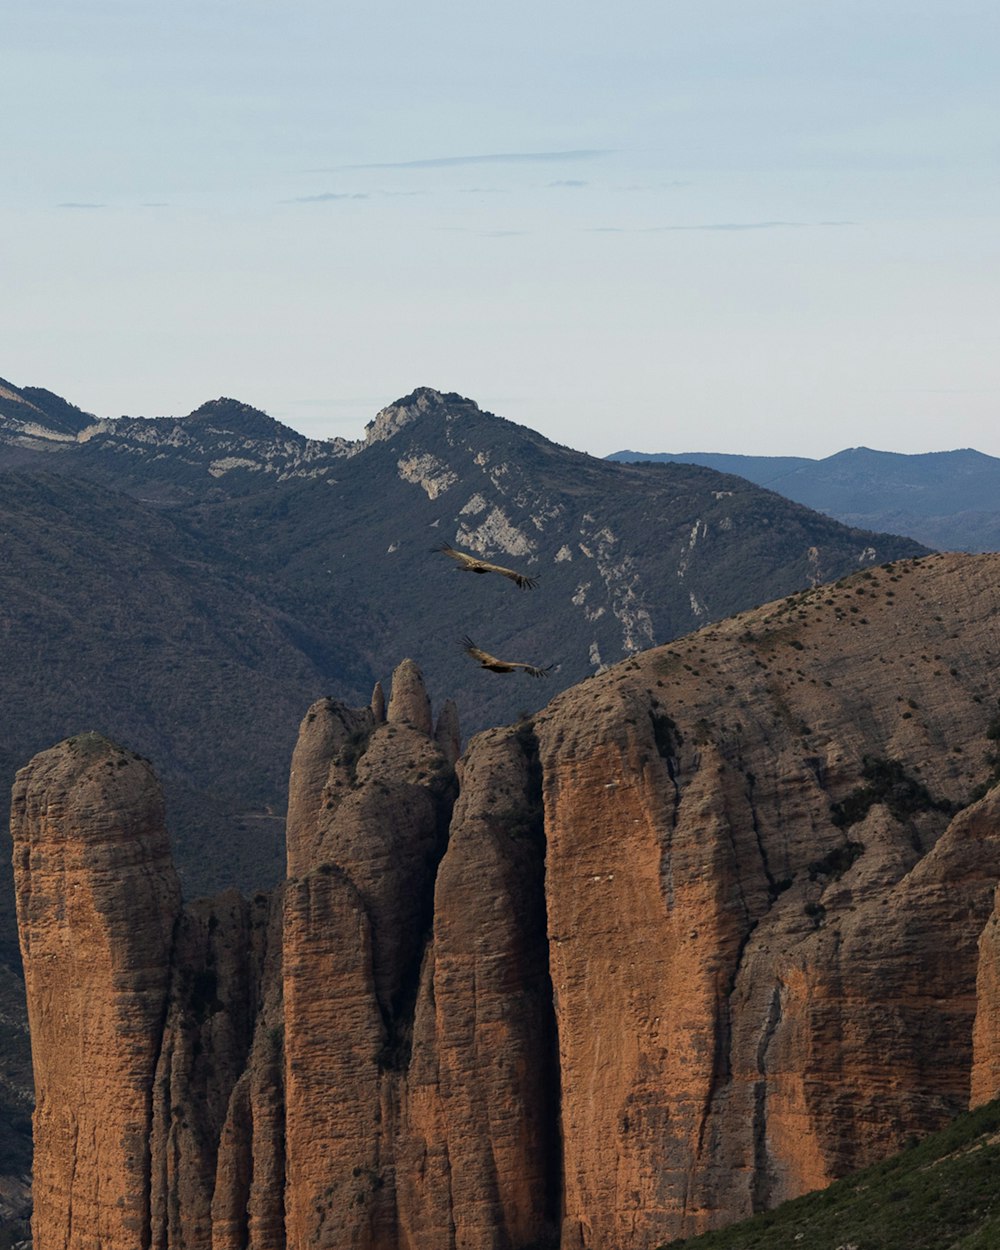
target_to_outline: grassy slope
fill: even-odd
[[[780,1250],[836,1250],[853,1246],[860,1250],[996,1250],[1000,1245],[1000,1099],[957,1119],[952,1125],[882,1163],[746,1221],[695,1238],[669,1243],[673,1250]]]

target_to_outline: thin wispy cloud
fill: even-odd
[[[855,223],[848,221],[825,221],[817,223],[795,221],[773,220],[775,221],[718,223],[691,225],[648,227],[647,231],[714,231],[731,232],[782,229],[798,229],[834,226],[847,226]]]
[[[107,203],[89,202],[62,202],[57,205],[58,208],[91,210],[92,209],[102,209],[107,207]]]
[[[409,198],[423,196],[426,192],[419,190],[379,189],[365,192],[325,192],[312,195],[296,197],[279,202],[284,203],[322,203],[355,200],[365,200],[375,198]]]
[[[895,387],[861,388],[856,387],[847,389],[850,394],[878,394],[901,395],[923,394],[942,395],[955,395],[960,396],[994,394],[998,393],[998,388],[941,388],[919,387]]]
[[[573,179],[554,180],[546,185],[550,187],[582,188],[590,184],[585,180]]]
[[[404,161],[351,164],[332,167],[328,170],[313,170],[308,172],[330,172],[345,170],[442,168],[489,164],[525,164],[551,162],[563,162],[593,159],[609,154],[613,149],[573,149],[544,152],[508,152],[439,157]]]
[[[733,222],[687,225],[671,225],[645,228],[650,231],[716,231],[729,232],[783,229],[797,229],[806,227],[808,223],[793,221],[773,220],[775,221],[745,222]]]
[[[369,193],[353,192],[328,192],[308,196],[296,197],[280,202],[285,203],[323,203],[350,200],[365,200],[370,198]]]

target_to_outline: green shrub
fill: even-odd
[[[955,806],[948,801],[934,799],[924,784],[908,776],[900,762],[866,755],[862,761],[862,775],[867,783],[853,790],[843,801],[831,805],[831,821],[837,828],[848,828],[864,819],[872,807],[883,803],[897,820],[903,821],[920,812],[929,811],[954,812]]]

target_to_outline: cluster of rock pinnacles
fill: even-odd
[[[478,734],[460,761],[457,712],[447,702],[435,722],[418,667],[406,660],[365,709],[319,700],[303,720],[290,771],[287,881],[248,900],[233,892],[184,905],[168,848],[161,791],[148,762],[94,734],[78,735],[39,755],[17,776],[12,813],[16,883],[37,1089],[34,1234],[36,1250],[307,1250],[528,1250],[648,1249],[777,1203],[883,1156],[1000,1088],[1000,924],[993,904],[1000,860],[1000,786],[953,814],[965,792],[957,761],[981,758],[998,690],[971,700],[991,670],[1000,568],[953,558],[920,582],[937,615],[906,614],[904,656],[938,649],[942,697],[922,697],[919,722],[870,692],[901,680],[861,628],[836,651],[806,638],[779,690],[751,641],[756,617],[698,641],[647,653],[561,695],[532,721]],[[865,852],[831,872],[846,835],[830,822],[830,797],[857,785],[857,760],[886,742],[906,769],[923,760],[926,789],[943,800],[903,823],[878,804],[849,833]],[[839,628],[816,612],[808,629]]]

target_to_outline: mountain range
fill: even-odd
[[[935,549],[981,552],[1000,549],[1000,459],[969,449],[909,455],[858,447],[843,450],[823,459],[707,453],[642,453],[630,451],[615,452],[609,459],[624,463],[679,463],[698,464],[740,476],[852,525],[908,535]]]
[[[183,418],[96,420],[45,390],[2,385],[0,399],[0,503],[5,549],[1,568],[8,662],[0,681],[5,706],[13,708],[0,760],[8,769],[45,743],[83,725],[105,730],[158,761],[174,805],[191,806],[172,781],[177,776],[199,802],[229,785],[264,804],[279,801],[284,783],[275,781],[294,736],[296,708],[325,692],[356,702],[407,653],[418,658],[431,688],[450,690],[468,731],[503,722],[622,657],[748,606],[871,564],[922,551],[915,542],[853,530],[738,479],[695,466],[618,466],[560,447],[457,396],[421,389],[378,414],[359,442],[309,440],[243,403],[215,400]],[[541,581],[536,591],[518,593],[507,581],[466,575],[433,549],[446,543],[523,568]],[[545,684],[484,674],[460,652],[465,634],[493,653],[554,668]],[[194,891],[221,883],[192,880]]]

